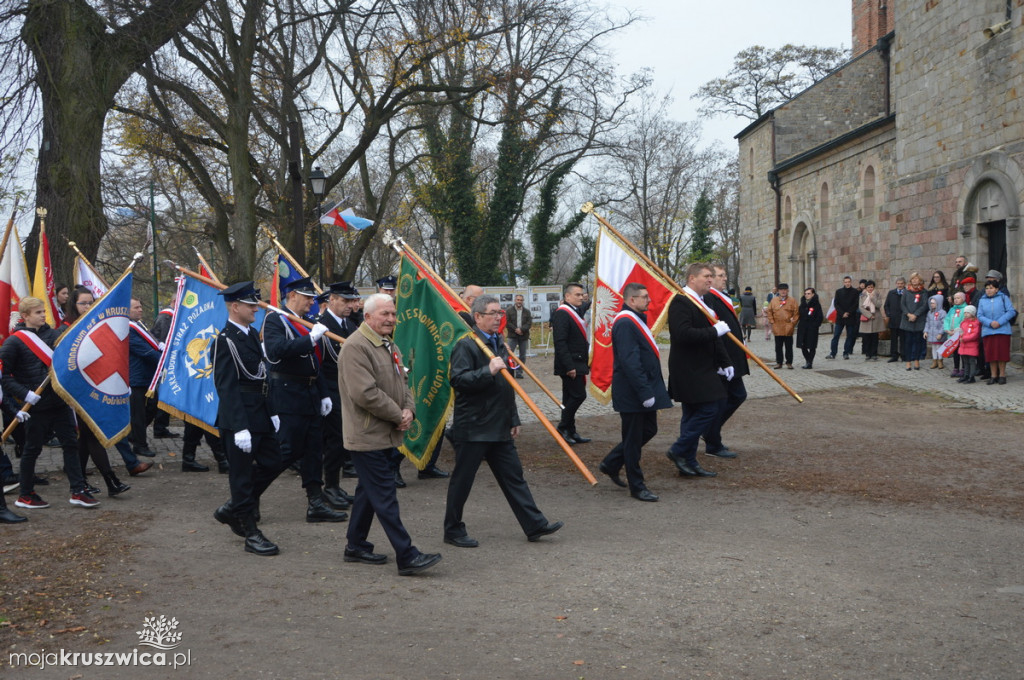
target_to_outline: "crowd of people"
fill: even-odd
[[[842,358],[849,361],[859,338],[864,361],[878,361],[880,336],[887,333],[890,343],[890,363],[904,362],[906,371],[921,370],[921,361],[931,359],[930,369],[945,369],[946,358],[952,361],[950,377],[962,383],[974,383],[981,379],[989,385],[1006,384],[1006,365],[1010,359],[1010,344],[1017,313],[1001,272],[990,269],[979,286],[979,270],[962,255],[955,259],[955,271],[949,280],[942,270],[935,271],[927,282],[921,274],[914,272],[908,278],[898,277],[893,288],[884,295],[874,280],[862,279],[855,285],[851,276],[844,277],[842,286],[833,293],[830,309],[826,311],[815,288],[806,288],[799,304],[790,297],[788,283],[779,283],[767,296],[762,305],[766,340],[774,335],[776,358],[775,368],[793,368],[794,339],[804,358],[804,370],[813,368],[822,324],[831,318],[833,326],[827,360],[836,360],[844,333]],[[744,339],[748,342],[757,322],[757,298],[748,286],[738,300]]]

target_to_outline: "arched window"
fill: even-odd
[[[821,224],[824,225],[829,219],[830,212],[829,201],[829,188],[827,182],[822,184],[820,191],[819,210],[821,218]]]
[[[792,202],[790,196],[787,195],[785,198],[783,216],[783,224],[784,228],[789,228],[792,223]]]
[[[875,213],[875,172],[872,166],[868,165],[865,169],[863,177],[863,217],[868,218],[873,218]]]
[[[754,151],[752,147],[749,150],[749,178],[752,180],[754,177]]]

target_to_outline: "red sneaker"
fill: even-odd
[[[15,506],[28,509],[41,509],[51,507],[38,494],[33,492],[34,493],[20,496],[15,502]]]
[[[85,491],[71,495],[69,502],[74,505],[77,505],[88,508],[97,507],[99,503],[92,495]]]

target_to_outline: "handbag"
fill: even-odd
[[[861,314],[860,317],[860,322],[862,323],[866,323],[872,320],[863,314]]]

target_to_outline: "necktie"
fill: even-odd
[[[500,353],[497,335],[492,335],[490,339],[494,354],[498,356]]]

